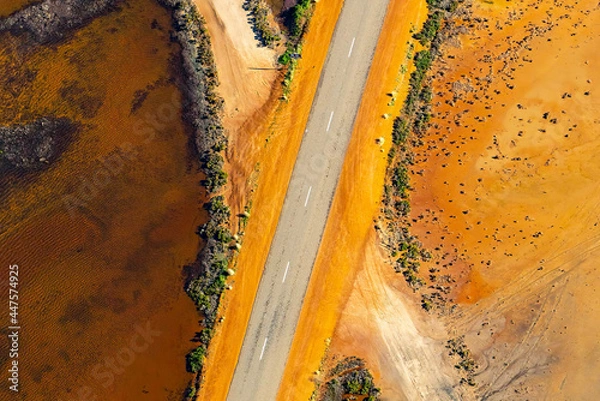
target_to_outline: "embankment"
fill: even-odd
[[[318,370],[326,348],[326,339],[332,336],[351,293],[354,279],[360,270],[370,268],[370,242],[375,238],[374,221],[379,212],[382,190],[387,163],[387,153],[391,140],[392,120],[381,118],[385,114],[394,114],[401,108],[401,102],[393,103],[387,93],[397,90],[399,99],[407,89],[408,79],[401,72],[401,65],[406,64],[407,44],[412,26],[417,26],[425,19],[427,11],[425,5],[413,2],[391,1],[373,62],[338,186],[311,279],[278,398],[282,400],[309,398],[314,388],[314,371]],[[359,358],[365,356],[369,369],[374,368],[376,383],[386,389],[389,383],[382,372],[384,366],[376,365],[377,359],[372,354],[358,354]],[[330,346],[342,355],[356,355],[356,347],[336,346],[335,336]],[[383,146],[376,144],[379,137],[385,137]],[[365,328],[364,320],[359,320]]]
[[[302,59],[299,64],[292,88],[292,94],[288,103],[278,103],[276,108],[271,105],[259,111],[257,122],[248,123],[239,131],[248,135],[248,140],[238,148],[239,152],[232,150],[230,159],[237,163],[244,163],[245,168],[252,166],[258,174],[254,174],[248,179],[246,175],[240,182],[252,191],[251,217],[246,227],[242,251],[236,261],[237,272],[231,283],[234,289],[223,300],[223,313],[225,320],[218,326],[207,361],[207,369],[199,400],[225,400],[233,374],[249,318],[253,301],[284,199],[286,186],[289,181],[317,86],[328,48],[317,45],[330,40],[341,5],[341,1],[326,4],[318,3],[307,34]],[[274,101],[281,95],[276,91]],[[237,205],[243,210],[245,203]],[[239,201],[245,197],[233,197]]]

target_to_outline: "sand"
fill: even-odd
[[[462,47],[447,51],[455,58],[445,59],[444,78],[437,81],[433,92],[443,91],[433,124],[440,127],[431,131],[426,146],[432,148],[419,154],[422,176],[415,175],[414,216],[425,216],[413,227],[428,248],[439,247],[438,260],[457,278],[456,292],[451,295],[463,306],[445,321],[450,332],[465,333],[480,365],[476,393],[489,399],[554,399],[593,400],[600,384],[587,378],[598,376],[600,361],[597,357],[599,338],[593,316],[598,314],[598,277],[594,275],[599,233],[597,226],[599,215],[596,207],[600,189],[596,182],[600,166],[595,158],[600,143],[596,135],[598,122],[598,99],[592,84],[599,79],[596,32],[600,19],[596,2],[555,4],[500,3],[496,5],[475,4],[474,15],[490,20],[462,40]],[[468,102],[475,94],[481,98],[472,105],[459,100],[454,107],[447,104],[451,82],[466,82],[462,75],[469,76],[476,92],[464,95]],[[488,75],[488,67],[493,69],[491,84],[475,85],[476,79]],[[526,37],[521,48],[516,42]]]
[[[233,133],[255,113],[267,100],[270,96],[273,86],[278,75],[275,50],[259,46],[248,20],[247,12],[242,8],[243,0],[195,0],[196,5],[206,21],[211,37],[215,59],[217,64],[220,83],[219,92],[225,100],[225,118],[224,123],[231,133],[232,147],[237,147],[241,138]]]
[[[359,271],[332,338],[330,354],[355,354],[366,359],[383,390],[383,399],[445,399],[440,390],[449,383],[460,399],[517,400],[524,399],[593,400],[598,390],[599,337],[594,316],[598,316],[598,279],[594,262],[598,253],[598,163],[593,156],[598,152],[598,99],[592,84],[598,81],[597,30],[599,19],[595,2],[557,4],[514,2],[475,3],[471,11],[482,20],[445,51],[445,57],[435,67],[433,127],[417,153],[412,196],[411,230],[435,256],[431,264],[456,280],[449,296],[459,305],[455,313],[448,315],[427,314],[419,308],[420,295],[412,292],[386,262],[385,252],[377,249],[377,236],[361,234],[366,246],[346,238],[365,217],[355,216],[347,221],[333,211],[328,226],[337,227],[336,251],[323,246],[319,263],[334,265],[339,278],[329,275],[327,291],[339,293],[315,297],[303,313],[305,321],[311,314],[319,325],[330,325],[329,320],[319,321],[319,310],[335,309],[339,304],[328,299],[343,298],[340,281],[349,280],[347,272]],[[446,339],[464,334],[478,364],[475,388],[458,386],[459,377],[442,346]],[[316,355],[326,348],[317,330],[312,350],[296,340],[296,372],[316,370]],[[366,203],[352,203],[366,191],[356,190],[345,199],[348,211],[371,212]],[[452,98],[460,93],[456,81],[476,88],[476,92],[462,93],[462,100]],[[348,257],[344,264],[330,254],[355,254],[357,248],[363,250],[361,257]],[[476,77],[485,78],[493,67],[492,83],[478,86]],[[307,297],[323,291],[315,278]],[[366,188],[379,188],[355,175],[353,180]],[[295,388],[308,388],[308,373]],[[519,50],[513,45],[532,33]],[[507,53],[510,36],[513,50]],[[306,399],[303,389],[297,399]]]

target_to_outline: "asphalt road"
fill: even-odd
[[[288,189],[282,211],[261,280],[242,348],[227,398],[230,401],[275,401],[304,298],[336,187],[373,56],[387,9],[389,0],[345,0],[334,34]]]

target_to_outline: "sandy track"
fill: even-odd
[[[235,131],[265,103],[269,97],[278,74],[276,70],[276,54],[274,50],[263,47],[259,47],[245,11],[242,7],[243,0],[195,0],[197,7],[206,20],[210,33],[220,81],[219,91],[222,97],[226,100],[225,105],[226,118],[223,122],[230,131]],[[233,147],[237,138],[232,134]]]
[[[357,276],[342,318],[336,330],[331,353],[349,352],[356,353],[378,367],[379,378],[377,384],[382,387],[382,400],[469,400],[469,396],[454,388],[456,382],[454,370],[445,357],[447,351],[444,346],[446,332],[442,325],[423,319],[419,306],[415,305],[392,284],[399,278],[384,261],[383,251],[371,244],[366,250],[363,262],[368,267],[361,270]],[[369,242],[373,244],[377,239],[373,232]]]

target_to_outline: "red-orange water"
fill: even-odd
[[[3,17],[9,15],[27,5],[32,3],[37,0],[2,0],[0,3],[0,17]]]
[[[0,399],[39,400],[179,400],[191,377],[185,371],[185,354],[195,345],[190,342],[198,329],[196,309],[183,291],[181,267],[195,258],[199,243],[195,231],[202,220],[200,178],[190,153],[188,136],[179,116],[180,95],[172,81],[174,70],[168,61],[179,51],[169,40],[170,16],[152,0],[130,0],[118,11],[100,18],[55,47],[24,49],[22,39],[6,35],[0,36],[0,124],[10,124],[49,114],[68,117],[82,123],[82,128],[61,158],[41,174],[10,178],[0,201],[0,297],[7,297],[8,264],[16,263],[20,266],[19,304],[20,344],[20,392],[10,398],[6,378],[8,349],[5,340],[0,341]],[[132,111],[135,95],[140,90],[148,92],[139,109]],[[7,307],[1,306],[1,327],[7,327]]]

